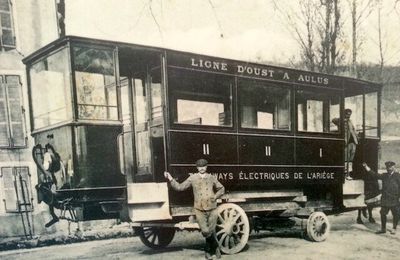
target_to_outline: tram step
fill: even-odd
[[[129,215],[132,221],[141,221],[164,220],[171,219],[169,203],[168,188],[167,183],[129,183],[127,188],[128,198],[128,207]]]

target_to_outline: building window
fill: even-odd
[[[24,125],[24,111],[21,101],[22,103],[21,85],[19,76],[15,76],[11,75],[8,76],[0,75],[0,147],[7,148],[11,148],[26,147],[26,135]]]
[[[11,10],[11,5],[9,0],[0,0],[0,47],[2,50],[6,50],[15,48],[15,37],[13,28],[13,24]]]
[[[4,193],[3,201],[5,208],[6,212],[12,213],[24,211],[33,211],[32,201],[33,199],[32,195],[31,180],[29,171],[29,167],[2,167],[0,175],[2,184],[2,189]]]

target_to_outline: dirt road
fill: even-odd
[[[237,255],[224,255],[222,259],[297,259],[400,259],[400,232],[396,235],[377,235],[373,232],[379,229],[379,223],[362,225],[354,224],[356,212],[351,212],[343,215],[330,217],[332,224],[331,234],[325,242],[317,243],[304,240],[298,231],[263,232],[252,234],[246,249]],[[52,246],[32,249],[28,249],[0,252],[0,259],[123,259],[203,259],[203,240],[199,232],[185,232],[178,233],[169,247],[162,251],[156,251],[146,248],[140,241],[138,237],[123,238],[79,243],[59,246]],[[377,209],[374,216],[379,220]],[[392,227],[390,222],[388,227]]]

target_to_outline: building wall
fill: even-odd
[[[30,135],[29,110],[27,92],[27,79],[25,67],[22,61],[23,58],[42,46],[54,40],[58,37],[58,31],[57,26],[55,0],[11,0],[14,35],[15,35],[16,48],[9,50],[0,49],[0,75],[17,75],[20,79],[22,97],[22,108],[25,112],[23,116],[27,139],[27,143],[26,147],[20,148],[0,148],[0,237],[21,236],[25,234],[24,227],[22,223],[21,214],[14,212],[10,212],[9,208],[19,208],[15,205],[6,205],[17,194],[12,186],[13,182],[13,177],[10,171],[13,167],[22,167],[29,170],[29,175],[21,181],[26,184],[23,189],[28,189],[29,198],[25,198],[32,203],[29,214],[23,214],[24,217],[28,216],[31,228],[36,234],[46,232],[43,227],[48,217],[46,213],[47,207],[43,204],[38,204],[34,186],[37,184],[37,170],[32,158],[31,153],[34,142]],[[17,177],[17,183],[21,183]],[[19,197],[21,197],[21,191],[19,191]],[[18,199],[22,202],[22,197]]]

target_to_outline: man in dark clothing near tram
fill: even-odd
[[[196,161],[196,165],[198,172],[189,176],[183,183],[179,183],[173,179],[169,172],[165,172],[164,175],[169,181],[173,189],[178,191],[182,191],[192,187],[194,196],[194,212],[202,233],[206,240],[205,253],[206,259],[212,259],[212,256],[221,257],[219,246],[214,236],[214,234],[218,216],[217,209],[217,199],[224,195],[225,189],[222,184],[218,181],[216,177],[208,173],[207,172],[207,166],[208,162],[204,159],[200,159]]]
[[[356,151],[357,146],[359,142],[357,133],[355,128],[350,118],[352,114],[352,110],[348,108],[344,110],[344,125],[345,143],[345,147],[346,169],[346,173],[347,171],[346,177],[347,179],[351,179],[350,174],[353,170],[353,162]]]
[[[370,167],[365,163],[363,163],[363,166],[368,173],[376,176],[377,178],[382,180],[382,186],[381,209],[380,213],[381,215],[381,230],[376,233],[381,234],[386,233],[386,227],[387,215],[390,209],[392,213],[393,219],[393,230],[389,233],[396,234],[396,230],[398,222],[399,216],[399,209],[400,187],[400,175],[395,169],[395,163],[391,161],[387,161],[385,164],[387,172],[383,174],[378,174],[372,171]]]

